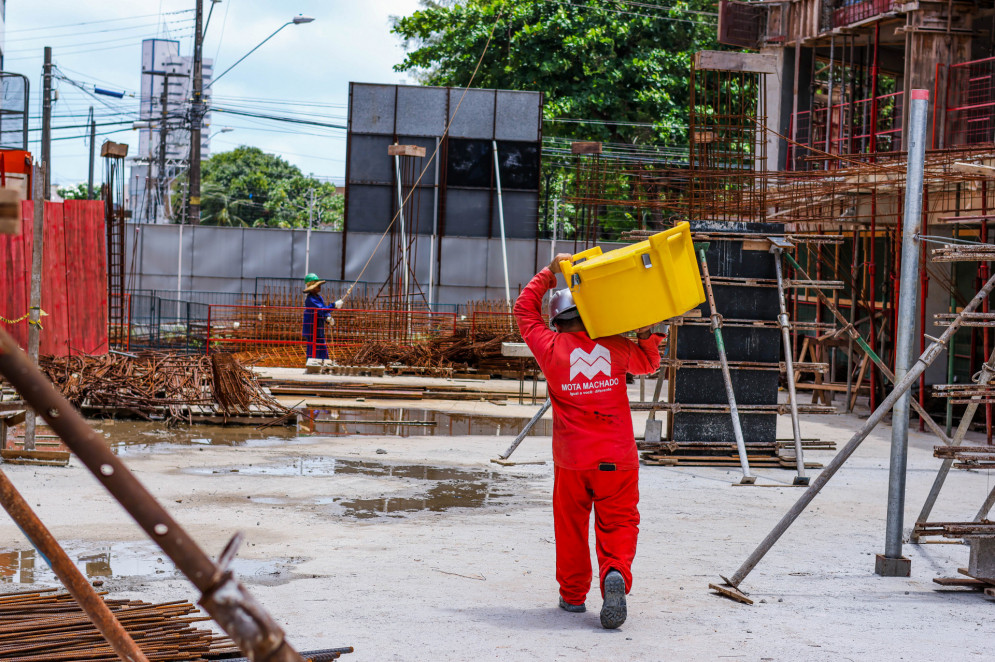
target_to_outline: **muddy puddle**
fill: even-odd
[[[168,557],[155,544],[142,542],[97,544],[70,541],[62,546],[84,576],[90,580],[110,578],[123,578],[149,580],[181,578],[181,574]],[[59,581],[43,557],[33,548],[12,550],[0,550],[0,583],[25,584],[36,583],[56,585]],[[254,583],[279,583],[288,578],[290,572],[288,559],[257,560],[236,558],[232,566],[239,577]]]
[[[106,420],[90,420],[91,426],[114,448],[125,448],[138,450],[144,447],[166,443],[184,445],[243,446],[258,442],[263,443],[293,439],[299,435],[293,427],[274,426],[261,430],[248,426],[197,425],[168,428],[161,422],[149,421]]]
[[[364,435],[379,436],[516,436],[529,420],[517,417],[500,417],[404,408],[373,409],[367,408],[323,408],[304,410],[297,427],[273,426],[260,430],[252,426],[193,425],[168,428],[160,422],[105,419],[90,421],[91,426],[115,449],[139,450],[160,444],[234,446],[246,446],[292,440],[299,437]],[[530,432],[530,436],[551,436],[552,420],[540,420]],[[49,429],[40,427],[40,440],[56,440]]]
[[[516,436],[529,420],[521,417],[502,417],[409,408],[382,408],[372,409],[350,408],[316,408],[306,410],[306,415],[301,417],[299,428],[302,433],[326,436],[360,435],[397,436],[403,437],[440,435],[447,436]],[[541,419],[530,432],[530,436],[550,436],[552,432],[552,420]]]
[[[311,502],[328,508],[330,513],[360,519],[366,519],[385,516],[399,517],[418,512],[441,512],[456,508],[478,509],[493,506],[507,505],[515,495],[508,484],[508,477],[495,471],[384,463],[380,462],[321,457],[304,457],[277,464],[252,464],[214,468],[189,468],[184,472],[204,475],[208,474],[286,477],[290,476],[333,477],[362,476],[384,480],[387,494],[361,499],[336,496],[318,497]],[[298,502],[277,497],[252,497],[253,503],[291,506]]]

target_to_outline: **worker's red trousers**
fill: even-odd
[[[594,505],[596,548],[599,567],[599,583],[603,590],[604,577],[612,569],[618,570],[624,578],[627,594],[632,584],[631,565],[636,549],[639,522],[638,503],[638,469],[613,471],[591,470],[573,470],[554,467],[553,507],[556,548],[556,575],[562,598],[570,604],[583,604],[591,586],[592,572],[588,539],[590,512]]]

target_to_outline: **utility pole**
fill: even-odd
[[[51,196],[51,129],[52,107],[52,47],[44,47],[43,83],[42,118],[42,142],[43,186],[43,199],[48,200]]]
[[[161,109],[159,132],[159,145],[157,181],[158,198],[158,204],[161,210],[167,210],[166,198],[168,194],[167,190],[166,165],[168,129],[167,131],[168,108],[169,74],[165,73],[163,77],[163,85],[160,100]]]
[[[47,177],[47,164],[43,163],[34,167],[33,216],[32,263],[29,301],[28,354],[33,363],[37,365],[40,345],[41,295],[41,284],[43,264],[44,218],[45,200],[48,189],[45,184]],[[32,408],[28,407],[26,412],[25,425],[24,450],[35,451],[37,414]]]
[[[94,180],[95,150],[96,126],[93,106],[89,106],[90,132],[90,150],[89,161],[88,190],[87,199],[90,200],[94,199]]]
[[[201,129],[203,113],[203,0],[196,0],[195,18],[193,81],[193,96],[191,110],[189,185],[189,220],[191,224],[198,225],[200,221],[201,169]]]

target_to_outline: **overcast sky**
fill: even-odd
[[[221,72],[297,13],[315,17],[315,23],[288,26],[213,86],[214,104],[278,115],[293,114],[324,122],[345,124],[349,81],[374,82],[413,82],[391,68],[405,57],[400,39],[390,33],[390,16],[407,14],[418,8],[418,0],[225,0],[215,5],[205,41],[204,57],[215,58],[215,72]],[[85,124],[89,106],[95,105],[99,123],[134,119],[126,112],[137,112],[142,38],[179,38],[181,55],[192,55],[193,12],[194,0],[7,0],[4,70],[26,75],[31,82],[31,127],[40,126],[40,99],[43,46],[53,47],[53,60],[63,74],[91,89],[93,85],[134,94],[122,100],[101,96],[96,98],[65,81],[57,81],[59,96],[54,108],[53,127]],[[245,143],[282,156],[306,172],[340,182],[344,177],[345,131],[214,113],[211,134],[226,126],[235,130],[212,138],[212,152],[221,152]],[[64,186],[87,180],[88,163],[87,129],[55,130],[53,146],[52,181]],[[96,138],[98,145],[107,139],[130,143],[134,155],[139,133],[128,129]],[[40,132],[32,132],[29,148],[40,157]],[[126,125],[98,126],[98,133],[117,131]],[[97,181],[102,177],[98,158]]]

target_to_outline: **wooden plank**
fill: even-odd
[[[718,585],[710,583],[708,587],[723,596],[748,605],[753,605],[753,600],[748,597],[745,593],[734,587],[729,585]]]
[[[525,343],[502,342],[501,347],[501,352],[502,356],[511,357],[534,357],[534,355]]]
[[[777,74],[777,60],[775,56],[766,54],[706,50],[695,53],[694,58],[694,67],[698,70],[708,70],[742,72],[746,72],[762,74]]]
[[[771,244],[768,240],[744,240],[742,244],[742,250],[747,251],[756,251],[769,252]]]
[[[416,145],[405,145],[393,144],[388,146],[388,156],[395,156],[425,157],[427,152],[425,147]]]
[[[990,585],[985,582],[969,577],[938,577],[933,579],[933,582],[942,586],[950,586],[972,588],[976,590],[980,590]]]
[[[571,143],[571,153],[576,154],[602,154],[602,143],[594,141],[576,141]]]
[[[34,459],[48,461],[58,461],[68,463],[71,454],[67,451],[40,450],[30,451],[11,449],[0,449],[0,456],[4,461],[8,461],[28,459]]]
[[[975,163],[955,162],[952,167],[953,170],[963,174],[974,175],[986,177],[995,177],[995,167]]]

